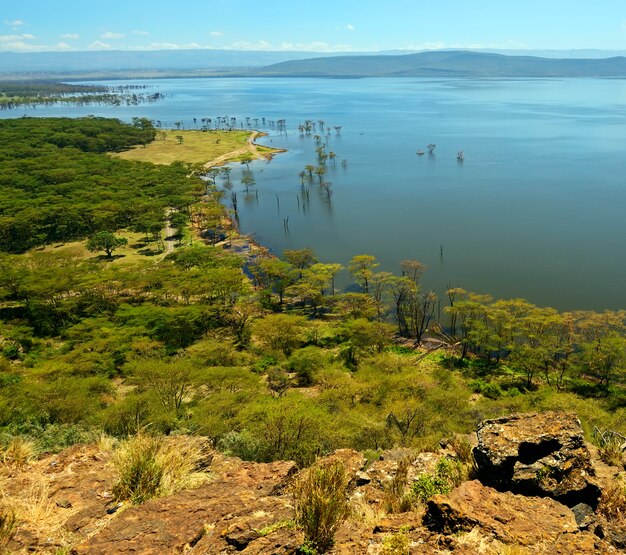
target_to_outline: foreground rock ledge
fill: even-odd
[[[436,495],[428,503],[424,522],[430,530],[448,535],[473,532],[480,532],[481,537],[492,538],[506,544],[528,547],[535,553],[605,553],[614,552],[606,546],[602,546],[598,538],[591,533],[579,531],[574,515],[569,508],[551,499],[524,496],[499,492],[476,481],[470,481],[462,484],[448,495]]]
[[[595,472],[584,439],[580,421],[574,413],[560,412],[547,412],[540,414],[525,414],[484,421],[477,431],[479,444],[474,450],[480,481],[499,490],[534,496],[551,497],[570,507],[583,503],[595,508],[602,492],[594,480]]]

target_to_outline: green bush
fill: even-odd
[[[234,431],[227,432],[218,442],[218,449],[228,456],[235,456],[241,458],[242,460],[255,461],[260,459],[262,447],[259,438],[252,434],[245,429],[240,432]]]
[[[294,352],[289,358],[287,365],[288,371],[297,374],[297,385],[306,387],[312,385],[315,381],[313,373],[324,365],[324,355],[323,350],[317,347],[309,346]]]
[[[329,463],[315,465],[306,471],[296,482],[294,488],[294,496],[296,519],[296,524],[303,529],[306,542],[319,553],[325,553],[333,546],[335,533],[348,514],[348,503],[346,491],[348,481],[345,469],[342,463],[338,461],[333,461]]]
[[[460,484],[464,477],[463,467],[459,461],[446,457],[442,457],[438,462],[433,473],[424,473],[419,475],[413,485],[413,492],[417,499],[423,503],[436,494],[444,494],[448,493],[455,487]]]

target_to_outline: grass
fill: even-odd
[[[626,481],[621,479],[612,484],[603,491],[600,500],[597,512],[603,515],[611,522],[622,523],[626,522]]]
[[[346,490],[348,481],[344,465],[336,460],[330,463],[313,465],[294,485],[294,493],[296,524],[303,529],[305,536],[305,544],[318,553],[324,553],[331,549],[337,529],[347,516],[349,511]]]
[[[0,508],[0,548],[5,547],[10,540],[13,534],[16,520],[15,514],[12,509],[4,508]]]
[[[398,466],[395,475],[385,487],[384,505],[387,513],[402,513],[412,510],[413,500],[411,493],[407,491],[407,480],[409,467],[411,462],[409,458],[404,458],[398,462]]]
[[[35,250],[41,252],[50,252],[99,261],[106,264],[111,264],[130,265],[142,261],[159,259],[165,256],[165,251],[160,249],[156,242],[147,242],[145,233],[126,231],[128,230],[121,230],[114,233],[118,237],[123,237],[128,240],[128,244],[117,249],[113,253],[112,259],[107,259],[104,252],[89,252],[86,248],[86,240],[61,243],[57,243],[40,248]]]
[[[32,441],[17,436],[12,438],[3,453],[2,456],[4,464],[8,466],[14,466],[20,468],[24,467],[35,455],[35,446]]]
[[[168,495],[177,491],[199,485],[209,477],[205,471],[207,455],[203,439],[195,437],[168,439],[160,436],[156,437],[143,434],[139,434],[123,443],[114,455],[113,463],[119,474],[119,479],[113,487],[113,494],[117,500],[128,501],[134,504],[139,504],[149,499]]]
[[[221,162],[240,159],[243,149],[251,151],[255,150],[262,154],[270,154],[274,149],[259,146],[254,149],[248,148],[248,139],[255,134],[248,131],[204,131],[188,130],[184,131],[174,130],[163,131],[165,138],[160,138],[158,133],[156,139],[145,147],[139,145],[133,149],[114,155],[124,159],[148,162],[159,164],[170,164],[178,161],[183,162],[204,164],[225,157]],[[182,142],[179,142],[178,136],[182,137]]]

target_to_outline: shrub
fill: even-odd
[[[346,497],[347,477],[343,464],[337,461],[313,466],[300,477],[295,484],[294,493],[296,524],[303,529],[306,543],[320,553],[325,553],[333,546],[335,534],[339,526],[348,514],[348,501]]]
[[[305,387],[314,384],[314,371],[323,366],[324,362],[323,352],[320,348],[309,346],[294,352],[290,357],[287,363],[287,369],[291,372],[297,374],[297,385]]]
[[[460,462],[443,456],[438,462],[433,473],[424,473],[419,475],[413,485],[413,492],[416,498],[424,503],[433,495],[449,493],[452,489],[461,483],[464,478],[464,474],[463,467]]]
[[[244,429],[240,432],[234,431],[228,431],[219,441],[217,448],[228,456],[235,456],[248,461],[254,461],[259,460],[261,451],[261,445],[258,437]]]
[[[385,536],[382,542],[380,553],[380,555],[410,555],[410,542],[409,538],[405,532],[399,530],[399,532]]]
[[[114,456],[113,462],[119,474],[119,480],[113,487],[113,493],[116,499],[129,501],[135,505],[152,498],[168,495],[178,490],[198,484],[203,478],[197,471],[199,467],[206,466],[201,463],[207,458],[202,438],[176,438],[168,439],[140,434],[123,443]]]

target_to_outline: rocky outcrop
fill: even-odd
[[[616,482],[615,469],[603,468],[593,449],[591,461],[582,439],[579,423],[573,414],[551,413],[486,421],[479,429],[477,453],[481,480],[464,482],[448,494],[434,496],[426,504],[390,505],[390,496],[403,497],[409,493],[415,480],[422,474],[432,474],[439,458],[456,456],[449,448],[433,453],[419,453],[406,449],[394,449],[367,466],[362,454],[349,449],[338,450],[326,458],[341,461],[351,478],[347,492],[353,513],[338,529],[332,555],[449,554],[462,555],[516,553],[564,554],[613,553],[626,549],[626,527],[616,505],[612,514],[583,502],[566,506],[557,499],[569,500],[583,497],[596,480],[605,486]],[[75,447],[11,471],[10,479],[0,482],[8,499],[30,501],[28,492],[35,478],[43,484],[41,506],[48,516],[30,524],[18,521],[16,535],[7,549],[12,553],[36,552],[52,555],[72,546],[75,555],[187,553],[197,555],[244,553],[250,555],[294,555],[302,544],[303,535],[294,524],[292,488],[298,469],[294,462],[253,463],[215,453],[209,471],[209,483],[134,507],[114,501],[111,491],[116,478],[108,453],[93,445]],[[559,481],[545,469],[558,469],[562,476]],[[530,495],[541,486],[540,496]]]
[[[575,414],[563,412],[547,412],[540,414],[515,415],[483,422],[477,432],[479,445],[473,450],[478,468],[478,476],[481,482],[502,491],[553,498],[571,507],[583,503],[596,508],[601,492],[594,479],[595,472],[583,436],[581,424]]]
[[[225,460],[216,478],[210,483],[195,489],[178,493],[165,498],[152,500],[141,505],[127,509],[99,533],[75,548],[74,554],[107,555],[113,552],[121,554],[126,553],[162,554],[183,552],[205,554],[239,551],[250,553],[264,553],[263,541],[252,551],[245,549],[252,543],[280,529],[280,523],[293,517],[289,497],[277,497],[271,493],[292,476],[297,469],[293,462],[280,462],[265,464],[249,463],[231,460]],[[264,551],[268,553],[291,553],[298,545],[292,532],[283,545],[283,551]]]
[[[481,537],[491,538],[505,544],[510,544],[532,548],[532,553],[589,553],[598,552],[596,544],[600,543],[595,535],[585,532],[580,532],[573,513],[565,506],[553,500],[501,492],[483,485],[478,480],[464,483],[448,495],[436,495],[428,503],[424,521],[429,529],[448,535],[471,532],[478,529]]]

